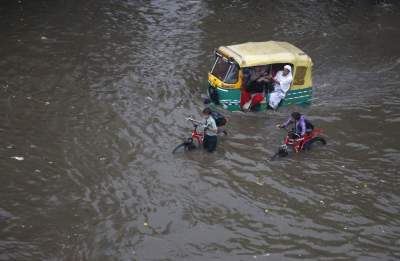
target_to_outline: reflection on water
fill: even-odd
[[[0,57],[1,141],[0,260],[248,260],[253,259],[290,260],[394,260],[400,256],[399,185],[397,174],[400,163],[398,135],[400,116],[399,104],[400,34],[398,27],[400,6],[396,3],[377,4],[373,1],[335,1],[323,3],[312,1],[173,1],[86,1],[41,1],[4,1],[0,9],[2,39]],[[185,155],[171,155],[171,149],[191,130],[184,118],[189,115],[199,116],[213,49],[220,45],[268,39],[289,41],[305,50],[314,60],[315,101],[311,107],[283,107],[279,112],[254,114],[228,113],[230,135],[222,139],[216,153],[208,154],[198,151]],[[280,161],[268,161],[283,137],[273,126],[286,118],[292,110],[300,110],[324,129],[329,146]]]

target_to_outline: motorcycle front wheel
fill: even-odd
[[[285,147],[281,146],[278,151],[278,152],[274,154],[271,158],[271,160],[274,160],[279,157],[284,157],[288,156],[288,151],[287,147]]]
[[[174,154],[185,151],[189,151],[194,149],[197,147],[194,144],[193,139],[191,138],[189,138],[182,143],[178,145],[173,149],[172,154]]]

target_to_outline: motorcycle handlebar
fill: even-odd
[[[201,122],[194,119],[190,117],[187,117],[186,120],[191,121],[194,125],[199,126],[197,125],[202,125]]]
[[[191,117],[187,117],[186,120],[197,123],[199,123],[201,122],[194,119]]]

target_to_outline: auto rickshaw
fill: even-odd
[[[290,65],[293,78],[290,88],[281,102],[278,106],[283,106],[291,104],[310,104],[312,95],[312,61],[310,57],[301,50],[290,43],[274,41],[268,41],[264,42],[250,42],[241,44],[219,47],[215,53],[216,58],[211,70],[208,74],[208,95],[212,105],[221,106],[225,109],[232,111],[241,110],[241,99],[243,99],[243,93],[246,87],[246,79],[251,71],[256,73],[259,71],[273,76],[286,65]],[[270,87],[263,91],[262,100],[257,108],[253,110],[262,111],[268,108],[267,104],[269,100],[270,94],[273,90],[272,82]]]

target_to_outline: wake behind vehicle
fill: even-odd
[[[241,44],[219,47],[215,53],[216,58],[212,68],[208,75],[208,95],[213,105],[220,106],[229,111],[236,111],[241,110],[241,93],[245,86],[243,86],[243,79],[245,74],[252,71],[261,71],[266,72],[273,76],[286,65],[290,65],[292,69],[293,79],[291,86],[280,106],[285,106],[291,104],[310,104],[312,95],[312,61],[310,57],[301,50],[288,42],[266,41],[268,42],[250,42]],[[265,93],[265,97],[258,110],[262,111],[267,109],[270,93]]]

